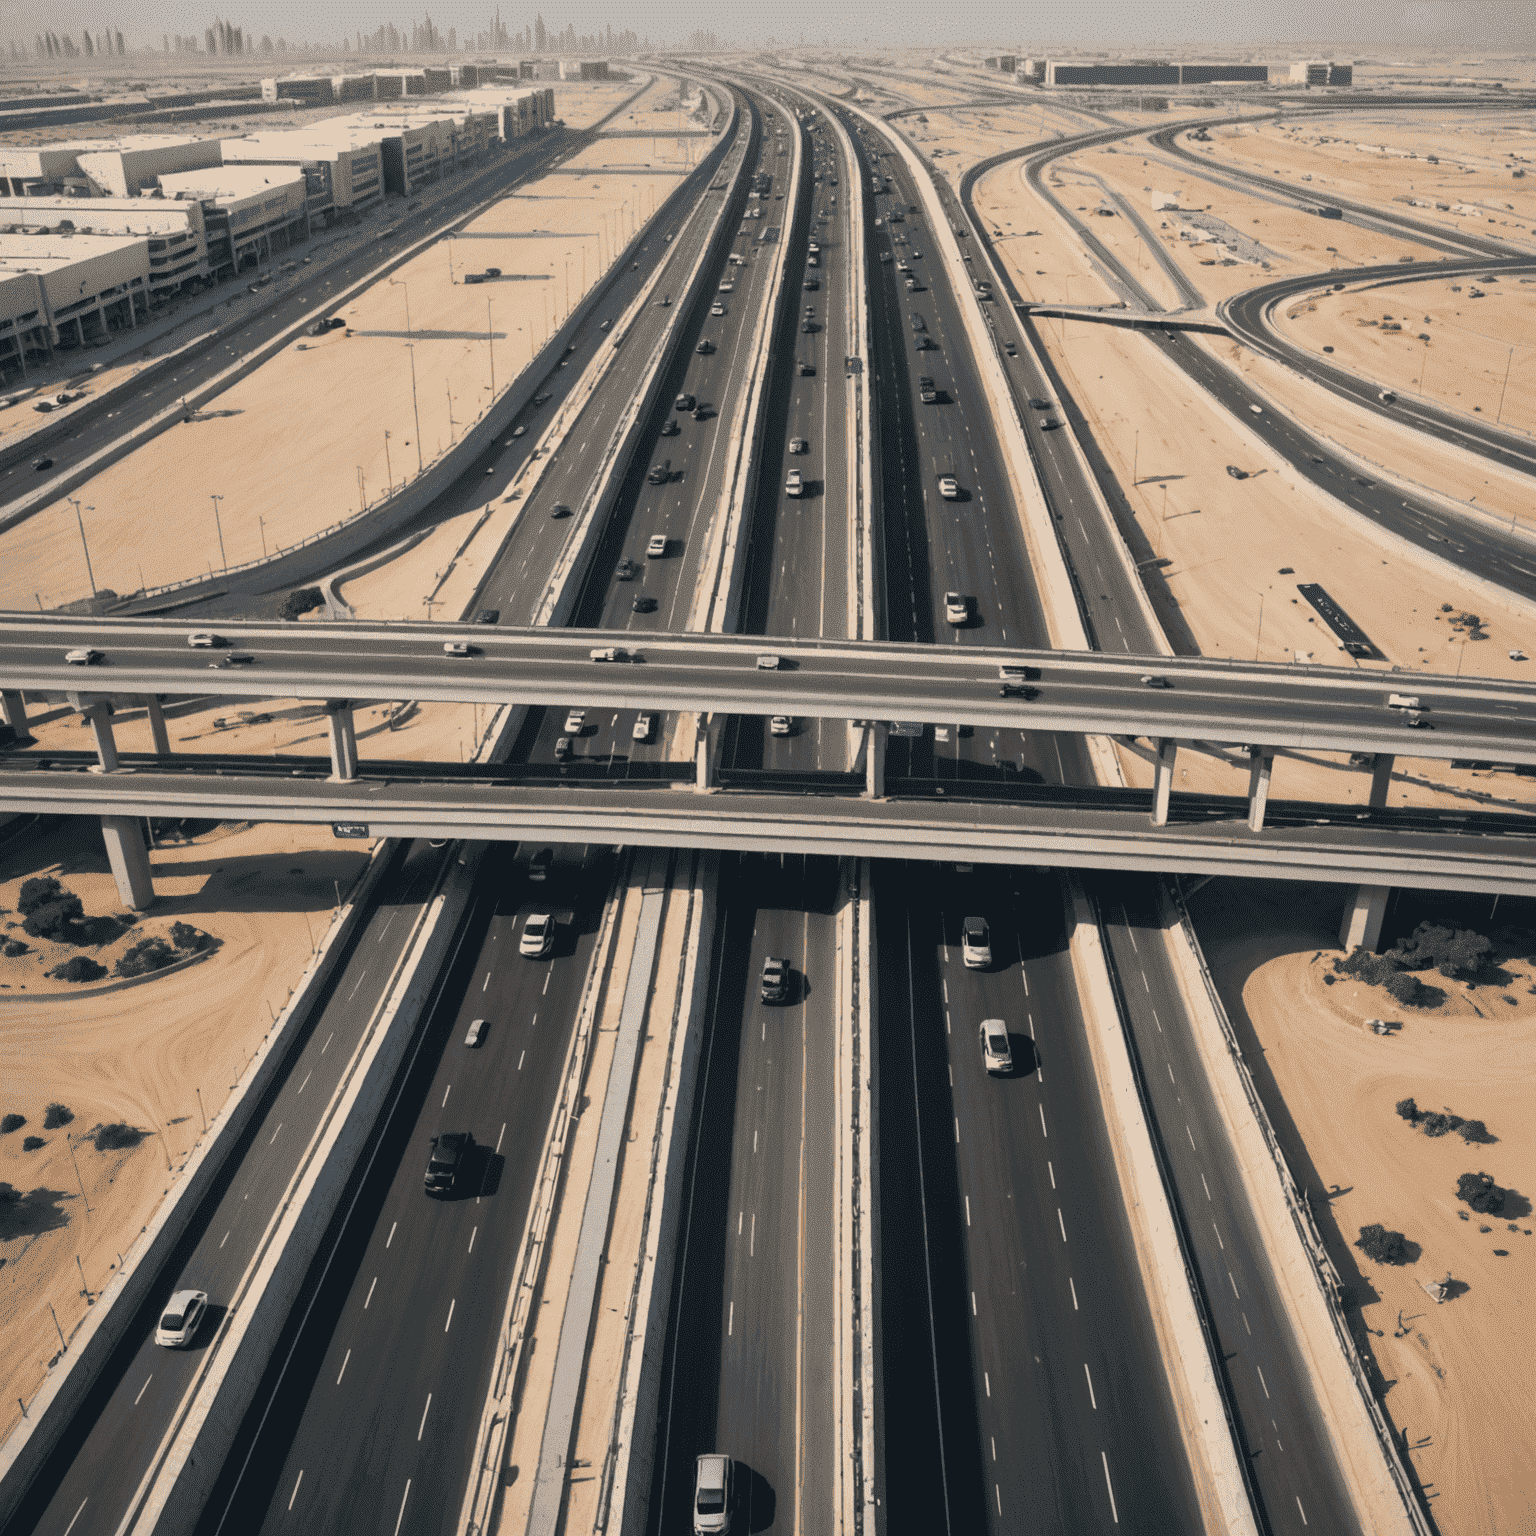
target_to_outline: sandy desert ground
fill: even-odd
[[[1427,1011],[1397,1008],[1383,991],[1346,978],[1325,985],[1337,948],[1339,891],[1271,882],[1213,882],[1191,903],[1202,943],[1297,1182],[1308,1191],[1331,1257],[1356,1306],[1353,1332],[1375,1365],[1375,1385],[1391,1422],[1402,1436],[1442,1536],[1516,1536],[1536,1528],[1536,1409],[1529,1387],[1530,1296],[1536,1285],[1536,1247],[1529,1199],[1536,1190],[1536,1134],[1529,1111],[1530,1082],[1536,1071],[1536,982],[1531,935],[1503,965],[1504,980],[1469,984],[1427,974],[1447,995],[1444,1005]],[[1468,1147],[1455,1134],[1432,1140],[1397,1117],[1395,1103],[1410,1096],[1427,1112],[1447,1108],[1467,1119],[1482,1119],[1497,1141]],[[1517,1194],[1504,1217],[1478,1217],[1455,1199],[1457,1177],[1480,1170]],[[1404,1233],[1413,1245],[1414,1261],[1401,1267],[1374,1264],[1353,1247],[1361,1227],[1374,1222]],[[1438,1307],[1419,1285],[1451,1273],[1460,1293]],[[1384,1040],[1365,1027],[1368,1017],[1402,1022],[1402,1029]]]
[[[366,861],[368,848],[336,844],[328,828],[230,825],[208,828],[188,842],[165,841],[151,856],[158,901],[122,939],[83,952],[28,939],[32,954],[0,961],[0,1112],[25,1115],[26,1125],[0,1138],[0,1177],[27,1197],[4,1213],[0,1237],[0,1434],[10,1427],[18,1397],[30,1400],[59,1344],[48,1306],[68,1338],[88,1309],[81,1285],[99,1293],[202,1134],[202,1116],[216,1117],[325,932],[339,893],[343,901]],[[10,939],[20,934],[15,901],[23,878],[52,874],[82,899],[89,917],[121,911],[98,830],[87,817],[34,842],[0,866],[0,930]],[[61,954],[82,953],[111,962],[130,942],[167,932],[173,920],[190,924],[217,939],[217,949],[190,967],[119,990],[101,991],[45,979],[41,972]],[[146,1134],[136,1147],[102,1153],[83,1137],[96,1126],[120,1121]],[[58,1101],[74,1114],[67,1126],[44,1130],[45,1106]],[[36,1134],[44,1145],[24,1151],[23,1138]]]
[[[672,139],[602,141],[572,162],[575,173],[547,176],[494,203],[454,240],[438,242],[342,309],[350,331],[293,345],[211,402],[196,421],[175,427],[80,488],[96,585],[127,593],[261,557],[375,503],[443,451],[480,417],[495,391],[502,392],[668,194],[682,171],[658,173],[642,164],[654,154],[697,157],[705,141],[689,140],[682,152]],[[74,508],[60,501],[0,539],[0,606],[51,607],[85,594],[88,586]],[[475,287],[458,282],[463,270],[502,266],[503,279]],[[592,162],[621,158],[638,169],[602,169]]]

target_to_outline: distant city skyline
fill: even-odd
[[[551,35],[573,25],[578,36],[631,31],[658,49],[685,48],[698,26],[718,33],[722,48],[825,46],[873,51],[1003,44],[1025,47],[1073,46],[1139,50],[1211,48],[1271,56],[1310,51],[1357,52],[1433,46],[1461,50],[1529,48],[1532,35],[1529,0],[1251,0],[1214,7],[1206,0],[1160,0],[1156,7],[1119,0],[1080,0],[1067,11],[1059,6],[985,0],[942,16],[943,35],[936,37],[932,8],[915,0],[848,0],[835,7],[792,0],[767,8],[726,3],[688,14],[654,0],[552,8],[542,14]],[[220,22],[242,29],[247,40],[282,36],[290,47],[336,47],[391,23],[408,36],[428,18],[443,38],[452,29],[461,47],[490,33],[498,8],[451,0],[447,6],[402,6],[392,15],[372,0],[238,0],[238,4],[136,3],[102,8],[99,0],[61,0],[40,7],[35,0],[0,0],[0,48],[9,38],[30,46],[40,30],[79,37],[107,26],[124,34],[130,56],[148,46],[157,50],[163,35],[201,38]],[[514,36],[534,26],[539,8],[500,6],[502,25]]]

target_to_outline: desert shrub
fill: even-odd
[[[1403,1233],[1386,1229],[1380,1224],[1371,1224],[1361,1228],[1356,1244],[1370,1259],[1377,1263],[1399,1265],[1410,1262],[1407,1242]]]
[[[89,982],[103,978],[108,974],[107,967],[84,955],[77,955],[56,966],[47,973],[51,977],[73,983]]]
[[[1445,977],[1474,976],[1485,966],[1492,949],[1491,940],[1469,929],[1456,929],[1426,921],[1420,923],[1411,935],[1399,941],[1386,957],[1395,961],[1405,970],[1423,970],[1433,968]]]
[[[22,1193],[7,1182],[0,1182],[0,1205],[18,1205],[23,1197]]]
[[[72,1122],[74,1118],[73,1112],[65,1106],[56,1102],[51,1102],[45,1107],[44,1122],[44,1129],[51,1130],[61,1128]]]
[[[1457,1129],[1464,1142],[1468,1144],[1491,1144],[1495,1139],[1487,1130],[1485,1123],[1480,1120],[1467,1120],[1462,1122]]]
[[[136,1147],[147,1133],[139,1130],[123,1122],[97,1126],[90,1135],[98,1152],[125,1149]]]
[[[1427,987],[1411,974],[1400,972],[1388,977],[1383,984],[1388,993],[1400,1004],[1411,1007],[1434,1007],[1443,997],[1438,989]]]
[[[1404,1119],[1416,1124],[1420,1117],[1420,1112],[1413,1097],[1409,1097],[1398,1102],[1395,1107],[1397,1114]]]
[[[29,936],[61,942],[78,942],[77,936],[84,913],[80,898],[65,891],[58,898],[35,905],[25,918],[22,928]]]
[[[34,911],[69,894],[59,881],[52,877],[33,877],[23,882],[19,892],[17,910],[24,916],[29,915]]]
[[[1370,985],[1386,985],[1390,978],[1402,973],[1402,966],[1389,956],[1377,954],[1362,947],[1356,947],[1345,959],[1334,961],[1334,968],[1338,973],[1361,980]]]
[[[184,922],[177,921],[172,924],[170,932],[171,941],[177,950],[192,953],[199,953],[209,948],[214,942],[212,936]]]
[[[1463,1123],[1460,1117],[1452,1113],[1431,1112],[1424,1115],[1419,1122],[1419,1127],[1427,1137],[1437,1138],[1445,1135],[1456,1129]]]
[[[20,940],[12,939],[7,941],[0,947],[0,951],[6,958],[14,958],[30,953],[30,946]]]
[[[1480,1214],[1497,1215],[1503,1210],[1506,1192],[1497,1186],[1490,1175],[1481,1172],[1463,1174],[1458,1180],[1456,1190],[1457,1197]]]
[[[0,1117],[0,1134],[8,1134],[21,1128],[26,1122],[24,1116],[16,1113],[7,1113]]]
[[[284,620],[296,620],[303,614],[323,606],[324,600],[321,590],[318,586],[309,586],[291,591],[285,598],[281,606],[280,615]]]
[[[132,978],[150,974],[173,963],[176,958],[175,952],[163,938],[152,937],[140,941],[131,946],[116,963],[115,972],[119,977]]]
[[[45,1145],[44,1138],[34,1135],[23,1138],[22,1147],[24,1151],[35,1151]]]

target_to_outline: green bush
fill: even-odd
[[[1383,1264],[1400,1265],[1410,1262],[1407,1241],[1403,1233],[1386,1229],[1380,1224],[1371,1224],[1361,1228],[1355,1246],[1359,1247],[1372,1261]]]
[[[51,1130],[61,1128],[71,1123],[74,1118],[73,1112],[65,1106],[56,1102],[51,1102],[45,1107],[44,1124],[44,1129]]]
[[[324,598],[319,586],[309,586],[291,591],[285,598],[280,609],[280,616],[286,620],[296,620],[303,614],[324,606]]]
[[[1498,1215],[1503,1209],[1506,1192],[1497,1186],[1490,1175],[1481,1172],[1463,1174],[1458,1180],[1456,1191],[1457,1197],[1479,1214]]]
[[[108,972],[106,967],[86,956],[77,955],[56,966],[47,973],[51,977],[69,982],[76,983],[95,981],[107,976]]]
[[[176,953],[163,938],[151,937],[140,941],[131,946],[117,962],[115,972],[120,978],[135,978],[150,974],[176,962]]]
[[[142,1141],[147,1133],[139,1130],[123,1122],[97,1126],[90,1135],[98,1152],[134,1148]]]
[[[26,1122],[24,1116],[16,1113],[7,1113],[0,1117],[0,1134],[8,1134],[21,1128]]]

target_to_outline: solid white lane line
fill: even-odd
[[[390,1246],[399,1222],[393,1222],[391,1228],[389,1235],[386,1240],[386,1248],[387,1250]]]
[[[478,1230],[477,1224],[472,1230],[471,1237],[469,1241],[467,1252],[472,1253],[474,1244]]]
[[[77,1509],[74,1516],[65,1531],[64,1536],[69,1536],[85,1507],[88,1500],[88,1495]]]
[[[1096,1412],[1097,1406],[1088,1363],[1084,1363],[1085,1378],[1087,1382],[1092,1409]]]
[[[446,1333],[449,1329],[456,1304],[456,1298],[450,1299],[450,1305],[445,1323],[444,1332]]]
[[[134,1405],[136,1407],[153,1378],[153,1372],[146,1379],[143,1385],[134,1400]]]
[[[1107,1453],[1101,1451],[1101,1456],[1111,1507],[1111,1511],[1114,1523],[1118,1525],[1118,1515],[1107,1460]]]
[[[1074,1310],[1080,1310],[1078,1301],[1075,1290],[1075,1284],[1072,1277],[1069,1274],[1069,1289],[1070,1287],[1073,1302]]]
[[[401,1526],[411,1486],[411,1480],[407,1479],[393,1536],[398,1536]]]
[[[432,1399],[432,1395],[429,1391],[418,1428],[418,1444],[422,1439],[425,1424]]]
[[[377,1283],[377,1275],[371,1281],[369,1289],[364,1305],[364,1310],[367,1310],[373,1293]]]
[[[301,1468],[293,1488],[287,1508],[291,1513],[305,1471]]]
[[[346,1367],[350,1360],[351,1348],[346,1351],[335,1385],[340,1385],[345,1372]]]
[[[1067,1240],[1064,1225],[1064,1221],[1060,1207],[1058,1207],[1058,1220],[1064,1244]]]

